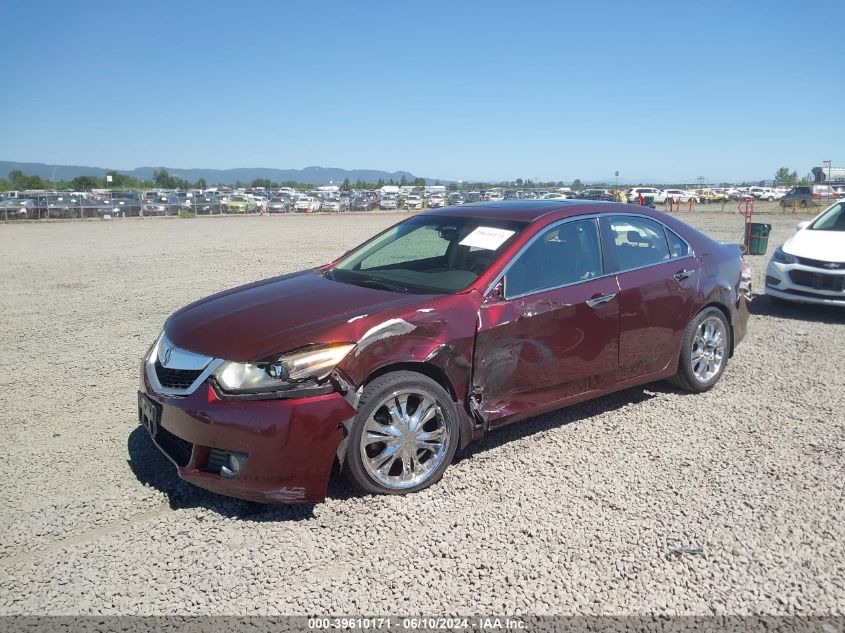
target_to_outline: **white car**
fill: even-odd
[[[626,192],[626,198],[629,203],[636,203],[641,194],[643,198],[652,197],[657,201],[657,198],[661,191],[655,188],[647,187],[638,187],[630,189]]]
[[[321,210],[321,202],[319,198],[312,196],[301,196],[296,202],[293,209],[297,212],[316,212]]]
[[[429,199],[429,208],[438,208],[446,206],[446,201],[445,197],[441,194],[433,194]]]
[[[811,221],[798,223],[796,233],[781,246],[777,248],[768,264],[765,277],[766,293],[774,302],[787,301],[845,306],[845,201],[833,204]]]
[[[569,198],[563,193],[557,192],[549,192],[541,196],[541,199],[562,199],[564,200]]]
[[[684,190],[676,189],[667,189],[660,192],[655,199],[655,203],[665,203],[670,199],[674,201],[687,202],[692,199],[699,203],[699,198],[696,193]]]
[[[410,194],[405,200],[405,209],[411,210],[409,209],[421,210],[423,207],[424,201],[422,196],[418,194]]]
[[[757,199],[769,201],[774,201],[779,200],[785,196],[785,192],[780,191],[773,189],[768,189],[752,188],[751,192]]]

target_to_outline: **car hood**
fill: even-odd
[[[839,262],[845,262],[845,231],[828,231],[804,229],[799,231],[783,244],[783,251],[801,257],[824,261]]]
[[[327,280],[318,270],[309,270],[265,280],[239,287],[202,299],[179,310],[170,317],[165,326],[166,335],[173,344],[184,349],[214,357],[243,362],[259,360],[315,343],[357,341],[358,320],[373,314],[389,316],[391,312],[432,298],[427,295],[402,294]]]

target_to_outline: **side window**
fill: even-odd
[[[660,223],[646,218],[629,216],[612,216],[610,220],[610,226],[613,233],[615,249],[621,271],[639,268],[669,260],[670,254],[663,227]]]
[[[672,258],[677,258],[689,256],[691,254],[689,245],[673,231],[671,229],[665,228],[666,235],[669,245],[670,251]]]
[[[537,291],[576,283],[600,276],[602,272],[602,262],[601,249],[596,219],[589,219],[563,223],[548,230],[535,240],[531,244],[519,257],[507,272],[505,279],[506,294],[509,298]]]

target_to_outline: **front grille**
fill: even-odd
[[[203,370],[195,370],[173,369],[164,367],[157,358],[155,365],[155,371],[159,382],[163,387],[171,389],[179,389],[184,390],[191,386],[196,379],[200,376]]]
[[[798,262],[803,265],[810,267],[826,269],[832,269],[828,266],[832,263],[827,261],[822,260],[818,260],[802,257],[798,257]],[[839,270],[845,270],[845,263],[839,263]],[[833,268],[834,270],[837,268]]]
[[[189,463],[193,448],[193,444],[173,434],[159,424],[156,430],[155,441],[161,448],[178,466],[183,467]]]
[[[845,291],[845,275],[837,275],[816,273],[803,270],[791,270],[789,274],[791,281],[795,284],[819,290],[824,290],[841,292]]]

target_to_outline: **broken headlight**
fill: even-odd
[[[232,393],[257,393],[279,391],[291,388],[298,383],[321,380],[327,377],[332,370],[355,346],[354,344],[339,344],[335,345],[313,347],[283,355],[277,358],[262,362],[250,363],[224,362],[215,372],[214,376],[217,382],[224,391]]]

